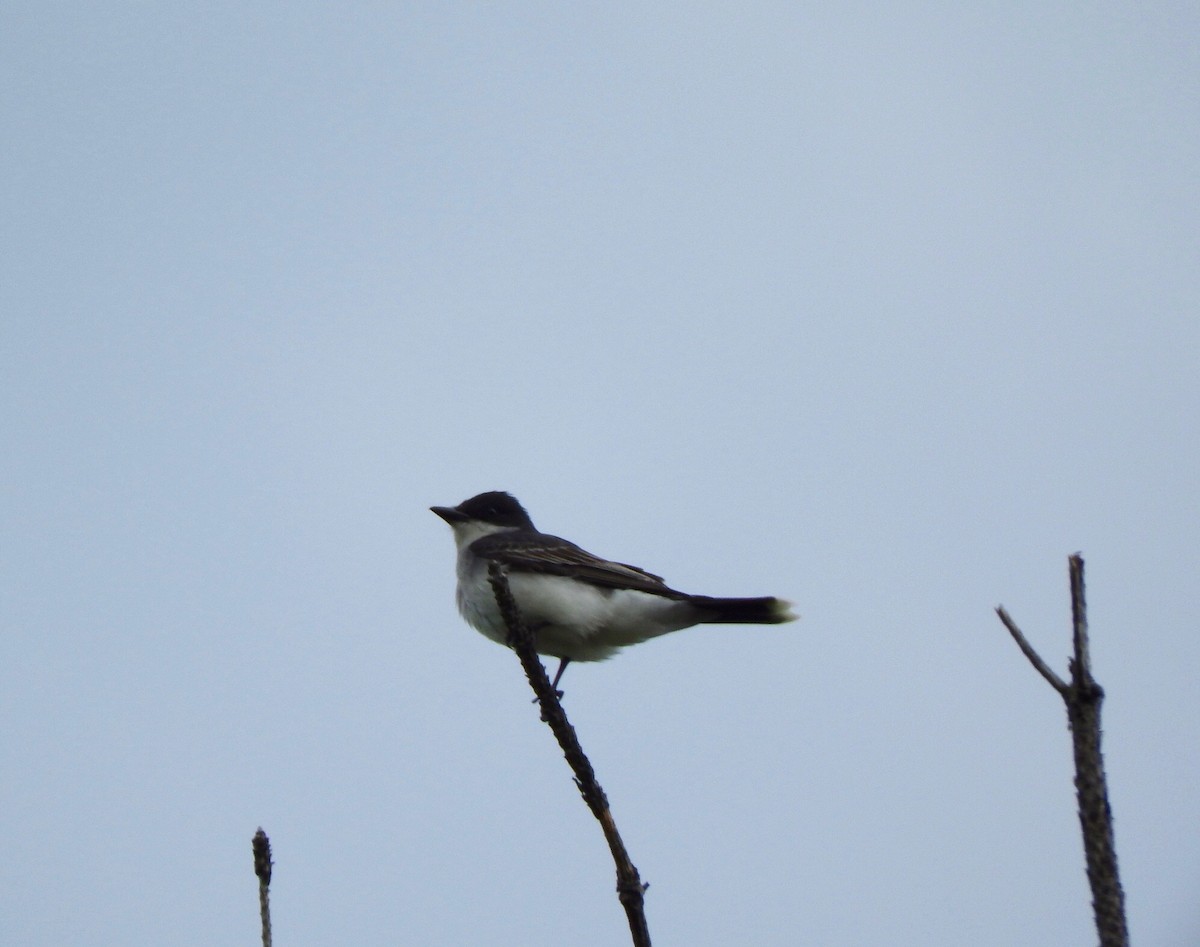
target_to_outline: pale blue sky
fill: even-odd
[[[1062,702],[1022,659],[991,611],[1001,601],[1061,673],[1070,647],[1066,555],[1084,553],[1117,835],[1134,940],[1169,947],[1200,941],[1198,560],[1200,439],[1200,14],[1193,4],[823,4],[7,4],[0,39],[0,370],[4,540],[0,547],[0,942],[18,944],[254,943],[258,932],[249,839],[260,824],[274,841],[277,944],[622,944],[627,936],[606,849],[530,699],[515,657],[466,628],[453,608],[453,542],[427,507],[502,488],[522,498],[540,527],[704,593],[793,598],[804,621],[779,628],[694,628],[567,673],[566,702],[649,890],[647,911],[656,945],[1094,944]]]

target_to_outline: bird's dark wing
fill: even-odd
[[[493,534],[481,538],[471,545],[472,551],[483,558],[497,562],[513,570],[567,576],[604,588],[629,589],[674,599],[686,599],[687,595],[670,588],[662,578],[638,567],[599,558],[567,540],[546,534],[513,531]]]

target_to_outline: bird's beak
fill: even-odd
[[[468,517],[456,508],[440,506],[434,506],[429,509],[449,524],[452,525],[466,521]]]

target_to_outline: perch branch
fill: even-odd
[[[542,718],[552,730],[574,774],[574,780],[586,804],[600,823],[616,867],[618,897],[626,913],[634,947],[649,947],[651,942],[644,910],[644,892],[648,886],[642,882],[619,834],[606,797],[570,723],[535,649],[535,635],[522,619],[502,567],[494,562],[489,565],[489,580],[508,631],[507,643],[517,654],[540,706]]]

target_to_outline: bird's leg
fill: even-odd
[[[559,699],[563,698],[563,691],[557,689],[558,683],[564,672],[566,667],[570,662],[570,658],[562,658],[552,681],[552,688]],[[535,697],[532,702],[537,703],[539,698]]]
[[[562,692],[558,690],[558,684],[565,670],[571,659],[565,657],[560,659],[559,665],[552,682],[552,689],[554,689],[561,700]]]

